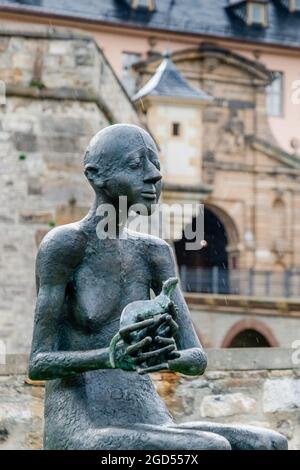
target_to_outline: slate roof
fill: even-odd
[[[196,100],[203,101],[207,101],[213,99],[206,92],[193,88],[182,75],[168,56],[161,63],[154,74],[150,79],[132,98],[133,102],[141,98],[147,96],[157,96],[174,97],[182,99]]]
[[[244,41],[300,47],[300,13],[290,13],[281,0],[268,0],[269,18],[269,26],[265,28],[254,26],[248,26],[228,7],[228,0],[156,0],[156,8],[152,13],[145,8],[141,7],[135,10],[130,7],[130,0],[5,0],[0,0],[0,10],[4,8],[20,11],[31,11],[41,14],[48,14],[96,22],[102,22],[114,25],[133,26],[137,28],[178,32],[189,34],[206,35],[214,37],[231,38]]]

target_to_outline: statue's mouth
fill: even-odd
[[[157,191],[152,191],[148,190],[150,191],[143,191],[141,192],[141,196],[146,199],[153,200],[155,200],[157,195],[156,192]]]

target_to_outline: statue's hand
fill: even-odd
[[[137,371],[137,365],[136,360],[138,355],[145,351],[147,347],[152,341],[152,337],[146,337],[141,340],[133,345],[129,345],[123,341],[121,341],[117,344],[114,356],[115,358],[115,367],[123,370],[130,371]]]
[[[115,358],[115,367],[125,370],[137,370],[142,373],[143,370],[154,366],[156,370],[163,370],[168,368],[168,361],[178,358],[179,354],[176,350],[176,344],[172,335],[177,331],[178,327],[171,314],[164,314],[157,317],[140,321],[126,327],[119,332],[122,341],[118,343],[114,354]]]
[[[180,354],[177,350],[176,343],[174,337],[178,329],[178,324],[174,321],[178,312],[174,310],[169,310],[169,313],[164,314],[155,318],[153,324],[148,326],[145,330],[139,333],[139,339],[143,338],[146,335],[152,339],[152,342],[147,345],[148,351],[140,351],[137,355],[135,363],[139,366],[138,372],[142,374],[162,370],[168,370],[169,368],[168,362],[173,360],[179,358]]]

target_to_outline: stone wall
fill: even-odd
[[[35,301],[34,266],[37,247],[44,234],[55,225],[77,220],[86,214],[92,199],[92,192],[83,175],[82,166],[84,151],[92,135],[112,122],[124,122],[139,123],[138,118],[132,104],[101,51],[92,39],[78,36],[32,34],[0,33],[0,80],[6,85],[6,100],[0,107],[0,341],[10,353],[26,351],[30,348],[33,315]]]
[[[300,449],[300,365],[293,365],[293,350],[275,349],[262,349],[208,350],[209,368],[202,377],[190,378],[168,373],[153,375],[159,393],[165,400],[177,423],[199,420],[249,424],[275,429],[282,433],[289,439],[289,449]],[[42,449],[43,407],[43,383],[31,383],[26,377],[27,356],[9,357],[7,364],[0,366],[0,449]]]

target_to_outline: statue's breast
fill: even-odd
[[[124,307],[133,301],[149,299],[150,275],[147,260],[139,250],[128,250],[128,246],[124,243],[121,247],[113,245],[105,246],[100,249],[89,247],[83,260],[75,271],[70,285],[69,296],[70,315],[75,326],[94,332],[100,331],[103,325],[118,319]]]

